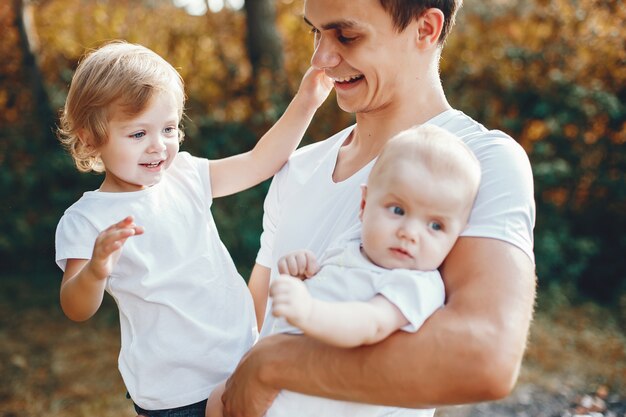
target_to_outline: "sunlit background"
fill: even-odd
[[[211,159],[248,150],[283,111],[308,65],[312,47],[312,37],[302,19],[302,0],[0,0],[0,270],[0,373],[5,378],[0,386],[0,416],[108,416],[131,415],[115,366],[118,344],[117,312],[109,299],[95,318],[84,324],[70,323],[60,312],[57,297],[61,274],[54,262],[54,230],[63,211],[85,191],[98,187],[100,176],[77,173],[68,155],[61,149],[53,133],[76,63],[86,51],[114,38],[144,44],[171,62],[184,77],[188,98],[183,149]],[[486,0],[465,3],[442,57],[441,75],[450,104],[492,128],[501,129],[516,139],[528,153],[534,171],[537,208],[535,244],[539,290],[538,311],[519,385],[531,384],[542,392],[568,400],[602,385],[618,397],[626,391],[626,259],[626,151],[626,7],[622,1],[567,0]],[[265,183],[249,191],[214,202],[213,210],[220,234],[246,280],[258,249]],[[306,143],[322,139],[352,123],[353,117],[340,111],[331,97],[317,114],[305,138]]]

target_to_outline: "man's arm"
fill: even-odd
[[[441,269],[446,288],[447,303],[427,320],[416,334],[398,332],[376,345],[348,349],[334,348],[301,335],[297,337],[280,335],[263,339],[244,358],[235,372],[228,381],[223,398],[226,416],[261,416],[278,391],[284,389],[330,398],[407,407],[428,407],[499,399],[507,395],[513,388],[519,372],[532,315],[535,296],[535,276],[533,263],[521,250],[510,244],[495,239],[462,237],[457,242]]]
[[[271,272],[271,269],[256,263],[252,270],[248,285],[249,290],[252,296],[254,305],[258,329],[261,330],[264,321],[269,293],[270,276]]]

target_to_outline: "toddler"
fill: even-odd
[[[145,47],[121,42],[112,42],[87,55],[79,64],[73,78],[61,119],[60,140],[70,153],[80,171],[104,172],[104,177],[99,189],[87,192],[63,214],[56,231],[56,262],[63,271],[60,300],[63,311],[71,320],[82,321],[94,315],[100,306],[105,290],[113,297],[119,309],[121,336],[119,370],[138,414],[145,416],[203,416],[208,395],[216,385],[231,373],[241,357],[256,340],[257,332],[251,296],[219,237],[210,209],[213,198],[224,196],[249,188],[270,177],[282,167],[301,139],[313,115],[330,91],[331,83],[320,71],[310,70],[305,74],[298,92],[279,121],[263,136],[251,151],[219,160],[206,160],[178,150],[184,134],[180,127],[185,101],[183,82],[176,70],[160,56]]]

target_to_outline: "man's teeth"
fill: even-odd
[[[355,75],[347,77],[342,77],[334,78],[334,81],[337,82],[348,82],[356,80],[362,78],[363,76],[359,74],[360,75]]]

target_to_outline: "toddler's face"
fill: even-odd
[[[138,191],[156,184],[162,180],[165,171],[173,161],[179,149],[178,129],[179,121],[177,102],[172,94],[164,92],[155,96],[141,114],[128,118],[120,108],[115,106],[109,125],[109,135],[107,143],[100,147],[99,151],[106,170],[105,179],[99,190],[107,192],[123,192]]]
[[[437,178],[419,164],[401,162],[382,171],[377,178],[371,180],[364,192],[361,211],[363,252],[371,261],[379,266],[390,269],[399,268],[417,270],[433,270],[438,268],[451,249],[466,223],[469,202],[463,200],[468,193],[461,189],[463,182],[444,178]]]

